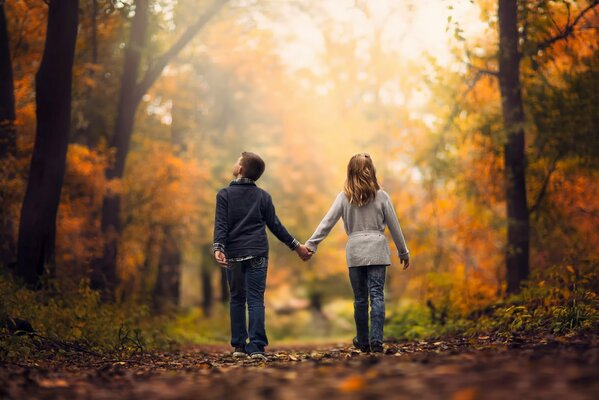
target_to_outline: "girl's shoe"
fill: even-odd
[[[382,353],[384,352],[383,343],[379,342],[374,342],[370,344],[371,350],[371,351],[375,353]]]
[[[363,345],[358,342],[357,337],[354,337],[352,341],[354,347],[356,347],[359,351],[367,353],[368,352],[370,352],[370,346],[368,345]]]

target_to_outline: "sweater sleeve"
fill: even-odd
[[[384,207],[383,206],[385,220],[397,249],[399,258],[402,260],[409,258],[409,252],[395,211],[393,205],[389,196],[387,195],[385,200]]]
[[[300,242],[292,236],[291,236],[287,230],[281,222],[276,214],[276,211],[270,195],[267,195],[266,201],[265,212],[265,221],[267,226],[272,233],[282,242],[288,246],[291,250],[295,250],[300,244]]]
[[[313,252],[316,252],[318,246],[321,241],[324,240],[338,221],[342,214],[343,208],[343,198],[344,194],[340,193],[335,200],[329,210],[305,245],[309,249]]]
[[[214,235],[213,252],[218,251],[225,252],[225,245],[227,241],[228,233],[228,201],[225,189],[222,190],[217,193],[216,200],[215,220],[214,227]]]

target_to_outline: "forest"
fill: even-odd
[[[206,398],[394,397],[411,397],[463,399],[521,397],[596,398],[599,386],[599,0],[0,0],[0,381],[2,398],[190,398],[204,392]],[[411,267],[404,271],[396,254],[386,276],[385,354],[360,356],[350,345],[355,332],[353,298],[345,258],[346,234],[339,222],[311,260],[304,262],[271,234],[265,304],[271,348],[268,362],[230,359],[229,290],[225,273],[212,256],[216,193],[233,179],[232,168],[242,151],[256,152],[266,161],[266,171],[257,184],[271,194],[278,216],[291,234],[303,243],[309,238],[343,187],[349,157],[366,151],[373,159],[381,186],[389,193],[410,251]]]

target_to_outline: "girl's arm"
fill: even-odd
[[[329,210],[309,240],[305,244],[307,248],[313,252],[315,252],[320,242],[326,238],[326,237],[342,215],[343,205],[342,205],[344,193],[340,193],[337,197]]]
[[[383,207],[385,219],[386,222],[394,242],[397,248],[399,257],[402,261],[403,260],[409,259],[409,254],[403,234],[395,211],[393,205],[389,196],[387,194],[386,200]]]

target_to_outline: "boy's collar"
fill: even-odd
[[[255,185],[255,181],[249,178],[244,177],[241,177],[237,178],[231,182],[231,185],[236,184],[244,184]]]

